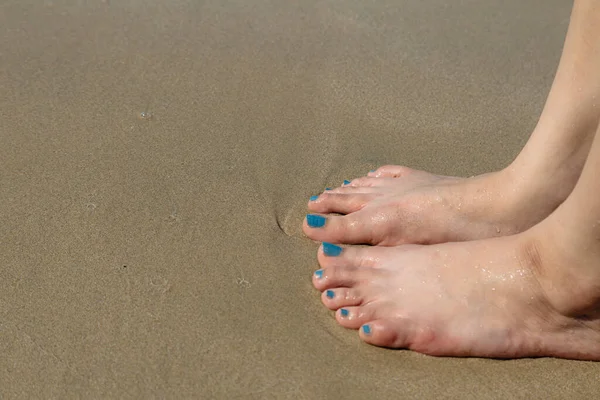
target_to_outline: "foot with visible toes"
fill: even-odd
[[[428,244],[456,241],[462,241],[513,234],[529,228],[552,212],[564,199],[569,192],[563,189],[557,191],[552,180],[536,180],[536,184],[520,183],[527,180],[511,168],[497,172],[470,178],[461,178],[441,176],[397,166],[387,166],[371,172],[365,177],[347,181],[341,186],[312,197],[308,203],[309,212],[303,224],[303,232],[312,240],[348,244],[369,244],[390,246],[409,243]],[[562,188],[568,187],[567,182],[563,181]]]
[[[578,251],[562,254],[551,240],[546,226],[516,235],[462,243],[449,243],[428,246],[408,245],[393,247],[339,246],[325,242],[319,250],[318,259],[321,267],[313,276],[313,285],[322,292],[322,303],[335,312],[336,321],[344,327],[359,330],[360,337],[370,344],[393,348],[407,348],[426,354],[444,356],[476,356],[502,358],[541,356],[554,356],[567,358],[600,360],[600,294],[597,288],[600,283],[600,261],[591,261]],[[597,269],[588,269],[590,261],[597,263]],[[598,274],[579,273],[583,271],[597,270]],[[557,285],[557,281],[571,283],[563,286]]]
[[[320,269],[313,274],[313,284],[322,294],[322,302],[333,311],[340,326],[359,330],[360,338],[377,346],[412,349],[430,355],[507,357],[549,356],[600,361],[600,181],[600,132],[597,99],[600,92],[600,49],[591,38],[600,38],[600,15],[597,1],[575,1],[559,68],[538,124],[525,147],[511,166],[499,172],[468,179],[440,177],[400,167],[385,167],[320,195],[308,203],[311,213],[304,222],[304,232],[312,239],[323,242],[318,254]],[[334,243],[364,243],[388,245],[449,242],[444,244],[361,247],[339,246]],[[513,235],[464,242],[459,241],[507,234]]]

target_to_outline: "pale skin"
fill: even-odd
[[[317,254],[321,268],[313,275],[313,284],[321,292],[324,305],[335,311],[339,325],[357,330],[364,341],[379,346],[410,349],[432,355],[496,357],[503,358],[547,356],[600,361],[600,180],[597,175],[600,170],[600,104],[596,105],[600,90],[600,4],[592,0],[576,0],[559,68],[540,120],[527,145],[511,165],[501,171],[469,179],[441,177],[403,167],[386,166],[339,188],[324,193],[308,204],[311,212],[324,216],[320,227],[308,227],[309,219],[304,221],[304,231],[311,239],[343,245],[322,244]],[[377,246],[355,246],[358,242]]]

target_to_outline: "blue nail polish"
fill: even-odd
[[[364,334],[366,335],[370,335],[371,333],[371,329],[369,325],[363,325],[362,328]]]
[[[323,275],[323,271],[324,270],[320,269],[316,271],[315,270],[314,274],[318,279],[322,279]]]
[[[333,291],[334,290],[328,290],[326,291],[326,295],[329,299],[333,299],[335,295]]]
[[[344,317],[348,317],[349,315],[349,311],[347,309],[343,309],[343,307],[340,311],[341,316]]]
[[[370,170],[370,173],[374,173],[376,171],[374,170]]]
[[[342,248],[342,247],[330,243],[324,242],[322,243],[323,249],[323,251],[326,256],[335,257],[340,255],[343,249]]]
[[[346,185],[350,184],[351,182],[348,180],[344,180],[343,184]]]
[[[314,201],[318,199],[319,196],[315,195],[310,197],[310,201]]]
[[[333,189],[330,188],[325,188],[325,191],[329,191]]]
[[[313,214],[308,214],[306,217],[308,226],[312,228],[319,228],[324,226],[326,221],[326,218],[322,216]]]

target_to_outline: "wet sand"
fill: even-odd
[[[361,343],[356,332],[338,327],[309,281],[316,267],[316,244],[302,236],[300,226],[308,197],[383,164],[403,164],[440,173],[468,176],[504,166],[515,156],[535,125],[557,66],[571,5],[559,0],[506,1],[502,2],[389,0],[205,1],[128,1],[4,0],[0,6],[0,398],[307,398],[389,398],[532,399],[595,398],[600,388],[600,364],[552,359],[497,360],[438,358],[377,348]]]

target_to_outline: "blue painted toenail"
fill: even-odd
[[[315,195],[310,197],[310,201],[314,201],[318,199],[319,196]]]
[[[346,185],[350,184],[351,182],[348,180],[344,180],[343,184]]]
[[[335,295],[333,291],[334,290],[328,290],[326,291],[326,295],[329,299],[333,299]]]
[[[330,243],[324,242],[322,243],[323,247],[323,251],[326,256],[335,257],[340,255],[343,249],[342,248],[342,247]]]
[[[362,328],[364,334],[369,335],[371,334],[371,329],[369,325],[363,325]]]
[[[314,228],[319,228],[324,226],[326,221],[326,218],[322,216],[313,214],[308,214],[306,218],[307,218],[307,222],[309,227]]]
[[[324,270],[320,269],[316,271],[315,271],[314,275],[319,279],[321,279],[323,276],[323,271]]]
[[[330,188],[325,188],[325,191],[329,191],[333,189]]]
[[[349,311],[347,309],[343,309],[343,307],[340,311],[341,316],[344,317],[348,317],[349,315]]]
[[[374,170],[370,170],[371,173],[374,173],[376,171]]]

